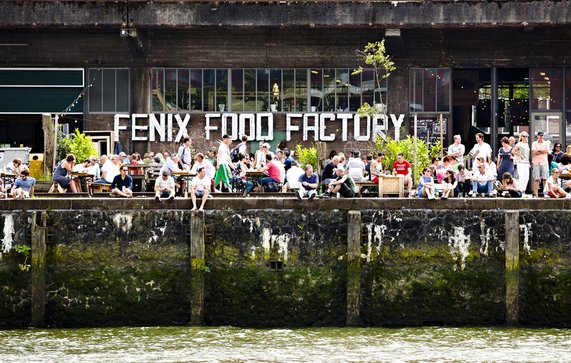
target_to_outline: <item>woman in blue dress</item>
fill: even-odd
[[[417,195],[421,198],[435,199],[434,190],[434,184],[433,179],[431,175],[432,172],[429,167],[425,167],[422,172],[422,175],[418,183]]]
[[[52,180],[58,183],[61,187],[66,188],[70,188],[73,193],[78,193],[79,189],[77,182],[71,178],[71,174],[74,166],[76,162],[76,158],[73,154],[69,154],[66,158],[59,163],[54,171]]]
[[[513,155],[512,150],[513,152],[513,147],[509,145],[509,140],[507,137],[503,137],[501,140],[502,147],[499,149],[498,158],[497,168],[498,172],[497,175],[499,180],[501,181],[503,176],[506,172],[512,175],[514,174],[514,164]]]

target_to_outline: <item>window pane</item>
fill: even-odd
[[[228,70],[224,69],[217,69],[216,72],[216,95],[218,111],[222,112],[224,111],[228,111],[227,102],[228,104]]]
[[[244,111],[244,82],[243,80],[244,74],[243,70],[239,69],[240,70],[231,70],[231,91],[232,95],[231,104],[231,111]]]
[[[175,111],[177,108],[177,97],[176,93],[177,89],[177,69],[165,69],[165,103],[167,112],[171,111]]]
[[[323,80],[322,78],[323,74],[321,69],[312,69],[310,72],[311,76],[310,83],[311,81],[310,87],[311,87],[310,91],[311,101],[311,112],[318,112],[323,110]]]
[[[178,69],[178,73],[177,77],[178,83],[178,90],[177,94],[178,96],[177,100],[178,110],[182,110],[186,111],[189,110],[189,95],[190,87],[189,89],[190,81],[189,69]]]
[[[89,76],[91,86],[89,89],[89,108],[90,112],[102,112],[102,70],[93,69],[89,71],[90,77]]]
[[[271,104],[275,105],[276,110],[281,111],[281,100],[282,84],[282,80],[281,69],[271,69],[270,72],[270,78],[272,87],[271,90]]]
[[[569,110],[571,110],[571,68],[566,68],[565,71],[565,75],[566,75],[565,79],[565,83],[566,107]]]
[[[217,109],[215,105],[216,100],[215,99],[215,91],[214,87],[215,81],[215,70],[211,69],[205,69],[203,72],[203,81],[204,103],[204,111],[216,111]]]
[[[296,69],[295,72],[296,82],[295,87],[295,91],[296,111],[308,111],[307,104],[307,69]]]
[[[450,69],[437,69],[437,111],[446,112],[450,111]]]
[[[117,69],[116,73],[117,77],[117,107],[116,112],[129,112],[129,100],[130,92],[129,73],[129,69]]]
[[[338,112],[345,111],[349,110],[348,88],[349,84],[349,73],[347,69],[337,69],[336,72],[335,82],[336,88],[336,109]]]
[[[540,68],[540,69],[531,69],[532,87],[532,109],[537,110],[562,110],[562,70],[559,68]]]
[[[270,98],[269,89],[269,69],[257,69],[257,104],[256,111],[269,111],[269,102]]]
[[[198,111],[203,111],[202,102],[202,69],[191,69],[191,110]]]
[[[163,85],[164,73],[164,69],[154,69],[152,75],[151,85],[152,99],[152,104],[151,106],[153,111],[160,111],[158,112],[164,111],[164,96],[163,91],[164,83]]]
[[[428,112],[436,112],[436,75],[437,73],[435,68],[428,68],[424,70],[424,87],[423,91],[424,99],[424,104],[423,111]]]
[[[116,107],[115,100],[115,88],[116,90],[115,81],[115,69],[103,69],[103,103],[102,112],[115,112]]]
[[[256,71],[253,69],[245,69],[244,72],[244,88],[245,96],[244,111],[248,111],[252,112],[256,111]]]
[[[372,70],[367,70],[362,73],[362,102],[370,105],[374,105],[373,92],[375,87],[374,74]]]
[[[350,75],[350,82],[348,92],[349,90],[349,111],[357,111],[360,106],[361,108],[361,95],[362,91],[361,86],[361,74],[357,74],[355,75]]]
[[[422,96],[423,86],[423,69],[411,69],[411,75],[409,89],[410,95],[409,108],[411,112],[420,112],[424,111],[423,106]]]
[[[291,70],[283,70],[283,111],[288,112],[292,111],[296,111],[295,100],[295,72],[292,68]]]
[[[334,112],[335,110],[335,69],[324,69],[323,73],[324,91],[324,111]]]

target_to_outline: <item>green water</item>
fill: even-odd
[[[571,330],[559,329],[455,328],[437,328],[433,327],[392,329],[370,328],[250,329],[226,327],[207,328],[185,327],[153,327],[149,328],[120,328],[29,330],[14,330],[0,331],[0,362],[174,362],[401,362],[405,361],[432,362],[571,362]]]

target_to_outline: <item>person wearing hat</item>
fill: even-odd
[[[549,176],[549,165],[547,156],[550,152],[551,147],[549,142],[544,140],[544,133],[540,130],[537,134],[537,140],[533,142],[531,150],[532,158],[532,177],[534,182],[533,185],[533,196],[538,197],[539,180],[542,180],[544,189],[546,185],[546,181]]]
[[[530,169],[530,157],[529,136],[527,132],[522,132],[519,136],[519,140],[513,149],[512,154],[517,158],[515,159],[518,181],[518,185],[521,192],[525,193],[529,179]]]
[[[235,167],[231,160],[230,151],[229,147],[232,142],[231,137],[226,134],[222,136],[222,141],[218,149],[217,158],[217,169],[214,181],[215,186],[219,186],[220,190],[223,183],[230,191],[231,187],[231,179],[232,171]]]
[[[341,196],[348,198],[353,198],[355,191],[355,184],[351,176],[345,173],[345,170],[340,162],[335,170],[337,178],[329,183],[328,192],[331,196],[337,193]]]

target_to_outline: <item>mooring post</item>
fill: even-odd
[[[203,212],[191,212],[190,238],[191,288],[191,316],[190,321],[191,325],[203,325],[204,321],[204,292],[205,286],[204,282],[205,264],[205,220]]]
[[[506,309],[506,323],[509,325],[519,325],[519,240],[520,236],[519,231],[519,211],[506,211],[505,216],[505,259],[506,269],[505,273],[506,283],[506,295],[505,299]]]
[[[47,216],[46,212],[32,212],[31,239],[31,267],[32,279],[31,296],[32,300],[31,307],[31,327],[43,327],[45,323],[46,289],[46,266],[45,262],[46,252],[46,224]]]
[[[358,326],[360,323],[360,305],[361,271],[361,211],[348,211],[347,243],[347,313],[346,326]]]

